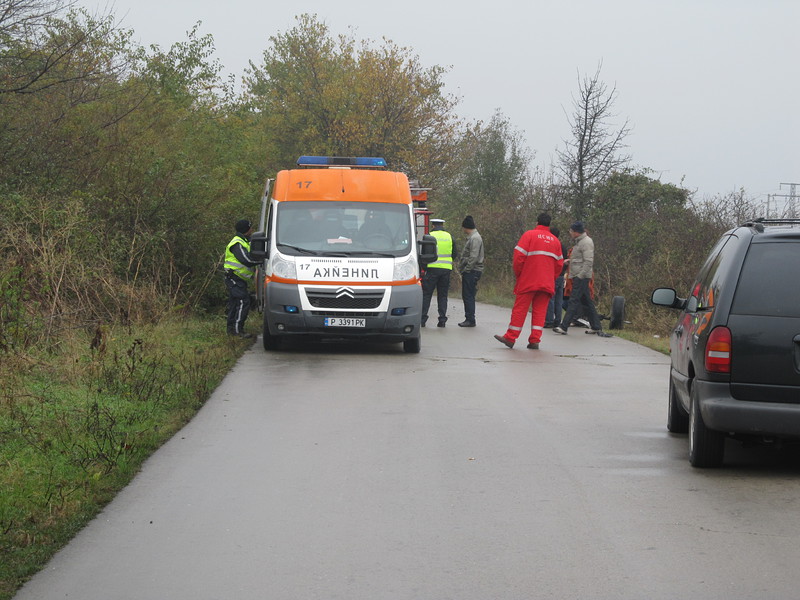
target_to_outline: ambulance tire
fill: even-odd
[[[404,352],[409,353],[419,353],[421,349],[421,337],[417,337],[408,339],[403,342],[403,346]]]
[[[275,351],[280,350],[282,343],[281,337],[270,334],[266,310],[264,313],[262,340],[264,350],[269,351]]]

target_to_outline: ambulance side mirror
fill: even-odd
[[[438,259],[436,238],[426,233],[419,242],[419,260],[422,265],[427,265],[434,262]]]
[[[259,261],[265,261],[269,256],[269,238],[265,232],[256,232],[251,236],[250,245],[250,254],[253,259]]]

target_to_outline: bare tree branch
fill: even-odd
[[[77,0],[0,0],[0,50],[6,36],[15,37],[21,36],[25,37],[35,31],[43,27],[48,19],[74,6]]]
[[[92,66],[91,61],[81,61],[82,55],[95,37],[107,37],[116,30],[108,17],[93,17],[84,11],[71,12],[77,0],[0,0],[0,98],[7,94],[27,94],[36,93],[52,87],[124,70],[124,66],[99,63]]]
[[[576,217],[583,218],[591,203],[592,188],[614,172],[627,166],[631,157],[620,152],[627,147],[624,142],[631,130],[628,119],[617,129],[610,124],[614,117],[613,106],[617,97],[616,85],[610,89],[600,79],[601,63],[592,77],[585,76],[579,80],[578,97],[573,96],[573,115],[566,115],[570,123],[572,137],[564,141],[565,148],[557,150],[558,170],[570,189],[573,198],[572,207]]]

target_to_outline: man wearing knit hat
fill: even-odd
[[[583,307],[590,323],[591,329],[585,331],[586,334],[595,334],[602,337],[611,337],[611,335],[602,331],[601,324],[595,305],[591,298],[589,284],[593,274],[594,250],[594,243],[586,232],[583,222],[577,221],[570,226],[569,232],[574,241],[574,245],[571,255],[565,262],[569,262],[569,276],[572,282],[572,289],[566,312],[559,327],[555,327],[553,331],[557,333],[566,335],[573,318],[577,315],[579,306]]]
[[[462,223],[462,229],[467,238],[463,251],[459,259],[458,268],[462,281],[462,299],[464,304],[465,318],[463,322],[458,323],[459,327],[476,327],[475,304],[478,283],[484,268],[484,248],[482,239],[476,228],[472,215],[467,215]]]
[[[226,248],[224,261],[225,276],[225,284],[229,294],[227,306],[227,331],[229,335],[245,338],[253,338],[254,336],[244,331],[244,323],[249,313],[250,299],[248,283],[254,276],[255,268],[259,263],[252,259],[249,253],[250,249],[249,237],[253,231],[251,222],[246,219],[240,219],[235,226],[236,235],[231,239]]]

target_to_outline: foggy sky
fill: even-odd
[[[653,177],[696,190],[698,199],[744,188],[747,194],[765,202],[768,194],[789,194],[789,188],[780,183],[800,182],[800,119],[797,106],[800,95],[800,3],[795,0],[566,0],[424,1],[384,2],[313,0],[299,3],[244,0],[117,0],[113,5],[81,0],[90,11],[113,13],[122,27],[134,30],[136,42],[167,47],[186,38],[186,32],[201,20],[200,34],[213,34],[218,58],[227,72],[240,77],[250,60],[258,64],[271,36],[296,26],[295,15],[313,13],[333,31],[380,43],[383,37],[414,50],[424,67],[438,65],[449,68],[446,92],[462,98],[457,113],[467,119],[488,121],[498,108],[521,133],[535,155],[534,167],[548,168],[569,132],[568,114],[581,75],[592,75],[602,60],[601,80],[619,92],[615,107],[618,125],[627,118],[633,130],[627,141],[634,165],[653,169]]]

